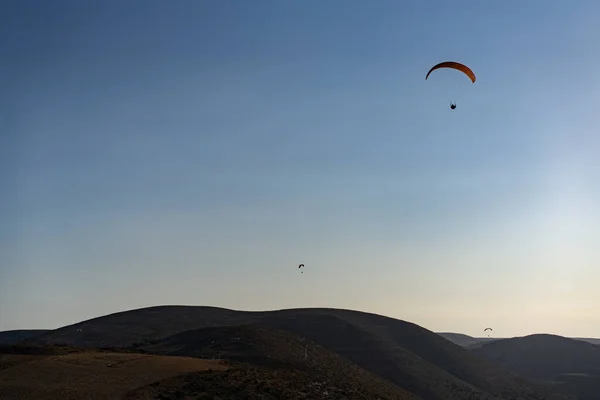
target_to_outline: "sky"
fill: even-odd
[[[0,6],[0,330],[58,327],[118,311],[163,304],[209,305],[244,310],[266,310],[301,307],[330,307],[362,310],[409,321],[434,331],[453,331],[481,337],[489,325],[500,338],[546,332],[567,336],[600,337],[600,123],[597,116],[600,108],[600,1],[395,1],[321,0],[248,2],[243,0],[9,1]],[[478,75],[474,85],[457,70],[439,70],[424,79],[431,65],[448,60],[464,62]]]

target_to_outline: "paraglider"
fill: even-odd
[[[456,62],[447,61],[437,64],[430,69],[427,74],[425,79],[427,80],[430,74],[435,70],[442,68],[448,68],[455,69],[462,72],[469,77],[469,78],[474,84],[477,78],[470,68],[463,64]]]
[[[484,331],[485,332],[489,330],[489,331],[493,331],[493,329],[491,328],[485,328]],[[488,339],[490,337],[488,333]]]
[[[425,79],[427,80],[430,74],[435,70],[442,68],[447,68],[454,69],[458,71],[463,72],[474,84],[476,80],[476,77],[472,70],[467,66],[463,64],[457,62],[451,61],[445,61],[447,62],[442,62],[435,65],[430,69],[426,75]],[[457,107],[455,102],[451,102],[450,107],[453,111]]]
[[[298,268],[300,269],[300,268],[304,267],[304,264],[299,264]],[[303,273],[303,271],[301,271],[299,272]]]

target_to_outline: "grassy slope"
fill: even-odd
[[[253,399],[271,400],[296,399],[311,400],[324,399],[383,400],[402,399],[407,397],[398,397],[391,395],[379,395],[366,391],[356,391],[356,386],[342,382],[338,384],[315,376],[305,371],[288,368],[272,369],[267,367],[242,364],[234,366],[224,373],[211,372],[207,373],[182,375],[134,390],[122,398],[126,400],[140,400],[153,399],[174,400],[184,398],[202,400],[226,399],[230,400]]]
[[[63,354],[41,355],[0,354],[0,398],[5,399],[37,400],[52,399],[115,399],[137,388],[181,374],[193,372],[213,370],[226,370],[226,366],[217,361],[199,359],[187,357],[170,357],[136,354],[89,351],[76,351]]]
[[[79,349],[66,346],[5,346],[0,348],[0,399],[23,399],[80,398],[100,399],[119,398],[131,399],[152,398],[172,399],[193,398],[247,399],[252,398],[279,399],[304,399],[337,398],[395,400],[422,400],[387,381],[362,369],[336,354],[295,335],[259,326],[208,328],[197,331],[188,331],[146,346],[146,354],[130,348],[108,351],[96,349]],[[239,360],[235,361],[215,360],[214,356]],[[149,355],[147,350],[162,354]],[[194,358],[178,355],[191,354]]]

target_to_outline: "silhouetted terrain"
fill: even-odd
[[[467,347],[483,343],[494,341],[499,339],[491,338],[478,338],[463,334],[458,333],[442,332],[438,332],[437,334],[454,343],[458,345],[463,347]]]
[[[600,339],[592,338],[581,338],[575,337],[577,338],[571,338],[573,339],[581,341],[583,341],[596,345],[600,346]]]
[[[24,345],[0,347],[0,398],[4,399],[146,399],[216,398],[221,399],[342,399],[420,400],[420,398],[361,368],[330,351],[292,334],[258,326],[240,326],[188,331],[147,346],[161,355],[152,355],[131,349],[80,349],[58,345]],[[195,357],[177,356],[189,353]]]
[[[553,335],[543,335],[538,334],[524,337],[500,340],[482,346],[471,351],[475,354],[525,377],[541,381],[551,382],[555,388],[579,395],[580,399],[596,400],[600,398],[600,347],[584,341],[571,339]]]
[[[420,399],[412,395],[394,394],[385,395],[368,389],[361,391],[356,391],[357,383],[345,381],[333,383],[308,372],[288,368],[274,369],[244,364],[237,365],[233,364],[226,372],[213,371],[200,374],[191,374],[181,375],[139,388],[126,394],[122,399],[127,400],[155,399],[172,400],[185,398],[202,400],[225,399],[242,399],[246,400],[255,399],[271,400],[298,399],[312,400],[321,399],[352,399],[363,400]]]
[[[454,343],[463,347],[472,348],[480,347],[483,344],[489,343],[495,341],[504,339],[506,338],[490,338],[474,337],[467,335],[458,333],[446,332],[438,332],[438,336],[439,335]],[[597,345],[600,345],[600,339],[591,338],[587,338],[573,337],[572,339],[586,342]]]
[[[414,399],[419,398],[347,360],[334,352],[316,344],[304,337],[280,330],[258,325],[244,325],[242,326],[214,327],[188,331],[165,338],[141,347],[142,350],[155,354],[172,355],[183,355],[209,359],[217,358],[232,361],[237,367],[237,371],[234,375],[241,378],[249,372],[252,380],[256,374],[264,376],[272,375],[281,379],[286,376],[296,377],[285,385],[277,385],[283,387],[293,387],[295,391],[304,393],[313,386],[321,392],[311,395],[321,397],[324,393],[335,398],[371,399],[375,398]],[[279,389],[272,385],[271,392]],[[288,396],[284,393],[280,392],[280,396]]]
[[[39,336],[45,333],[50,332],[50,330],[11,330],[7,331],[0,331],[0,345],[10,345],[15,344],[21,341]]]
[[[245,312],[209,307],[163,306],[118,313],[68,326],[48,333],[32,340],[39,343],[62,343],[74,346],[95,347],[131,347],[163,354],[224,357],[262,371],[275,365],[280,365],[290,360],[270,357],[262,345],[229,351],[219,355],[212,355],[210,346],[194,344],[194,337],[222,331],[202,330],[206,328],[224,328],[241,329],[240,325],[253,325],[253,335],[275,337],[270,328],[294,334],[335,353],[342,358],[424,399],[552,399],[561,397],[552,395],[544,388],[512,374],[480,359],[465,349],[428,330],[411,323],[368,313],[334,309],[296,309],[265,312]],[[321,368],[326,371],[336,369],[334,358],[328,357]],[[351,375],[345,378],[349,382],[357,379]]]

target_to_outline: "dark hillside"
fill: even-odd
[[[36,342],[47,343],[62,343],[74,346],[89,347],[125,347],[135,343],[140,343],[165,337],[192,329],[197,329],[212,326],[221,326],[251,323],[254,318],[250,318],[251,313],[246,313],[220,308],[196,306],[157,306],[152,307],[120,312],[88,320],[54,330],[32,339]]]
[[[142,345],[187,331],[205,328],[252,324],[272,327],[305,337],[362,367],[426,399],[444,399],[450,392],[457,398],[468,398],[481,399],[499,397],[509,400],[519,398],[523,400],[548,399],[553,398],[544,389],[490,365],[459,346],[430,331],[412,323],[368,313],[335,309],[294,309],[260,312],[247,312],[208,307],[162,306],[119,313],[98,318],[53,331],[35,340],[46,343],[65,343],[77,346],[105,347]]]
[[[312,376],[313,380],[319,381],[323,390],[332,393],[344,391],[353,398],[380,398],[417,399],[417,397],[370,372],[363,369],[337,354],[300,336],[261,325],[245,325],[240,326],[214,327],[188,331],[169,337],[141,347],[145,351],[155,354],[182,356],[190,356],[208,359],[221,359],[234,362],[245,370],[248,365],[253,365],[250,369],[256,373],[264,374],[270,369],[274,375],[286,371],[301,375],[305,378]]]
[[[555,390],[574,395],[581,400],[598,400],[600,392],[600,347],[584,341],[576,340],[553,335],[533,335],[525,337],[501,340],[487,344],[471,351],[476,355],[495,363],[522,376],[552,385]]]
[[[288,316],[275,322],[266,319],[265,323],[274,323],[284,329],[295,331],[337,352],[358,364],[383,376],[425,398],[442,398],[450,386],[452,393],[462,391],[464,396],[478,396],[485,399],[485,393],[500,396],[507,399],[517,398],[528,399],[548,399],[552,397],[549,392],[527,381],[473,357],[469,351],[446,340],[440,336],[415,324],[379,315],[348,310],[326,309],[303,309],[299,310],[286,310],[272,313],[273,317],[284,315]],[[306,317],[319,315],[322,319],[307,321]],[[353,348],[352,343],[365,343],[357,349]],[[335,322],[330,316],[334,316],[345,323]],[[361,358],[361,352],[367,356]]]
[[[22,341],[40,336],[46,333],[51,331],[49,330],[11,330],[7,331],[0,331],[0,345],[12,345]]]
[[[532,335],[524,337],[502,340],[487,344],[471,351],[475,354],[505,367],[521,375],[532,378],[551,379],[561,374],[575,373],[600,374],[600,347],[586,342],[553,335]]]
[[[494,341],[499,339],[491,338],[478,338],[470,336],[464,334],[444,332],[438,332],[437,334],[454,343],[458,345],[463,347],[467,347],[483,343]]]
[[[573,339],[590,343],[596,345],[600,346],[600,339],[596,338],[571,338]]]

